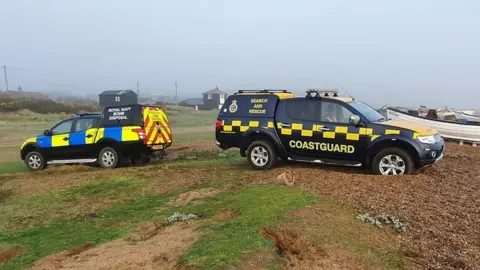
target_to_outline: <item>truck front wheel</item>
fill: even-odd
[[[27,154],[25,158],[25,164],[27,168],[31,171],[38,171],[43,170],[46,166],[46,162],[43,156],[43,155],[36,151],[32,151]]]
[[[396,147],[389,147],[378,152],[375,156],[372,163],[372,169],[374,174],[381,175],[397,175],[410,174],[414,172],[415,170],[413,158],[411,156],[408,152],[400,148]]]
[[[254,169],[259,170],[267,170],[271,168],[276,164],[277,158],[277,154],[273,146],[270,142],[266,141],[253,141],[247,149],[247,158],[250,164]]]

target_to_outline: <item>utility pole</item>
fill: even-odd
[[[175,83],[175,101],[178,105],[178,85],[176,80]]]
[[[4,75],[6,87],[6,91],[7,91],[9,90],[8,83],[7,71],[7,67],[4,65],[3,67],[4,71]]]
[[[137,96],[139,96],[139,81],[137,81]]]

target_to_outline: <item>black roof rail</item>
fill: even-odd
[[[90,112],[79,112],[75,114],[80,117],[85,116],[100,116],[101,114],[102,113]]]
[[[314,88],[316,89],[309,89],[306,91],[307,93],[306,97],[309,98],[321,98],[321,94],[325,94],[322,96],[326,97],[329,97],[329,94],[332,94],[333,97],[338,97],[338,90],[334,89],[320,89]]]
[[[268,93],[272,94],[277,93],[292,93],[285,89],[264,89],[262,90],[238,90],[237,94],[238,93]]]

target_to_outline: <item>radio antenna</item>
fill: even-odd
[[[342,86],[341,85],[342,90],[348,94],[354,101],[356,99]]]

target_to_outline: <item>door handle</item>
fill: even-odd
[[[292,127],[290,126],[292,125],[288,124],[281,123],[280,126],[286,128]]]
[[[68,141],[70,139],[68,137],[64,137],[63,139],[64,141]]]
[[[88,134],[87,136],[86,134],[86,138],[90,138],[94,136],[92,134]]]
[[[325,127],[323,127],[318,129],[321,131],[330,131],[330,129]]]

